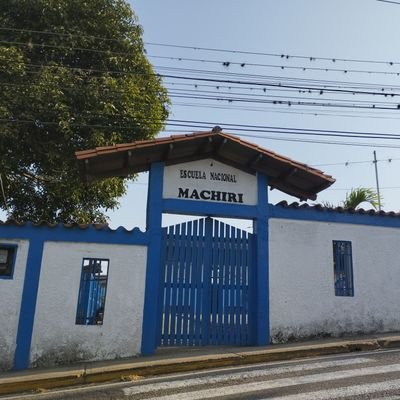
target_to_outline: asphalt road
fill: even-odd
[[[319,357],[312,359],[262,364],[243,367],[234,367],[151,378],[132,377],[131,382],[119,382],[44,392],[25,396],[0,396],[1,400],[16,400],[81,399],[85,400],[104,399],[138,400],[142,399],[161,400],[247,399],[317,400],[340,399],[384,399],[389,400],[400,399],[400,350],[385,350],[362,353],[355,353],[344,355]]]

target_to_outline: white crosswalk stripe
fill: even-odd
[[[394,380],[376,383],[356,385],[338,388],[330,389],[329,391],[325,390],[285,396],[279,397],[269,397],[262,400],[327,400],[349,396],[353,396],[371,394],[388,390],[400,389],[400,379],[396,380]],[[400,397],[385,397],[385,400],[399,400]]]
[[[162,400],[199,400],[233,396],[237,398],[241,396],[248,398],[256,396],[265,400],[328,400],[340,398],[365,398],[378,400],[400,400],[400,365],[399,358],[393,352],[389,363],[383,362],[383,355],[375,356],[339,358],[273,365],[259,365],[252,367],[229,368],[214,371],[210,373],[204,372],[197,373],[193,376],[187,375],[176,375],[168,379],[150,382],[143,381],[122,389],[125,396],[131,399]]]
[[[169,382],[163,382],[146,385],[132,387],[124,389],[124,393],[128,396],[135,394],[154,392],[156,391],[174,389],[179,389],[199,385],[212,385],[210,384],[225,383],[231,381],[233,382],[239,379],[243,380],[270,376],[275,375],[290,373],[307,371],[330,368],[351,366],[364,364],[373,361],[368,358],[353,358],[355,359],[332,360],[328,361],[316,362],[298,365],[290,365],[268,369],[261,369],[243,372],[238,372],[220,375],[199,377],[200,378],[190,378],[182,380],[177,380]]]
[[[253,392],[287,387],[306,384],[334,381],[340,379],[346,379],[356,377],[363,377],[371,375],[382,374],[396,372],[400,372],[400,364],[395,364],[376,367],[370,367],[358,369],[333,372],[316,374],[277,379],[265,381],[257,382],[234,384],[227,386],[215,388],[163,396],[157,396],[146,400],[198,400],[215,398],[219,396],[225,396],[241,394],[249,394]],[[400,379],[393,381],[393,389],[400,389]]]

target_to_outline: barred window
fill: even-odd
[[[17,248],[17,245],[9,244],[0,244],[0,279],[12,279],[13,277],[15,260]]]
[[[99,325],[103,324],[108,275],[109,264],[109,260],[105,259],[89,258],[84,258],[82,265],[81,279],[78,299],[78,303],[76,319],[76,324],[85,325]]]
[[[337,296],[354,296],[353,272],[352,255],[352,246],[350,241],[333,241],[333,250],[334,272],[335,294]]]

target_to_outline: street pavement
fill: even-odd
[[[117,382],[43,392],[30,395],[7,396],[1,399],[14,400],[70,400],[74,399],[91,400],[122,400],[192,400],[215,399],[316,400],[350,399],[357,400],[363,399],[370,400],[384,399],[389,400],[400,399],[400,349],[317,357],[309,359],[285,361],[215,369],[205,371],[176,374],[155,378],[143,378],[130,382]]]
[[[158,350],[154,356],[104,362],[95,362],[42,370],[32,369],[24,371],[0,374],[0,399],[9,398],[13,393],[18,394],[16,398],[22,398],[22,393],[35,391],[40,393],[38,399],[67,398],[87,398],[83,397],[56,397],[67,396],[69,392],[46,392],[53,389],[65,387],[72,388],[76,386],[80,395],[84,393],[99,399],[123,398],[127,399],[158,398],[172,394],[177,396],[182,391],[186,397],[164,397],[167,399],[217,398],[222,395],[231,398],[264,398],[253,396],[266,392],[271,398],[284,389],[290,391],[298,385],[309,385],[318,387],[323,382],[333,382],[345,380],[361,380],[359,387],[369,391],[390,390],[386,387],[382,390],[382,382],[388,381],[395,392],[400,384],[400,334],[339,339],[327,339],[309,342],[258,347],[235,347],[167,348]],[[315,364],[305,365],[310,361],[301,361],[298,365],[289,370],[286,365],[278,367],[273,363],[322,356],[329,357],[334,354],[340,354],[345,361],[337,360],[331,364],[326,364],[323,358]],[[344,392],[337,391],[336,397],[324,397],[321,392],[316,398],[340,398]],[[385,362],[378,362],[384,353],[391,355]],[[351,355],[369,351],[367,358]],[[385,377],[382,381],[369,381],[374,376]],[[99,386],[102,382],[112,382],[111,386]],[[253,367],[263,362],[262,368]],[[209,376],[203,371],[214,371]],[[238,368],[236,372],[230,370],[226,368]],[[148,389],[138,389],[141,385]],[[188,395],[185,390],[194,393]]]

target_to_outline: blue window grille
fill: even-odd
[[[333,241],[333,249],[334,271],[335,293],[336,296],[354,296],[353,272],[352,255],[352,246],[350,241]]]
[[[79,291],[77,312],[76,319],[76,324],[83,325],[102,325],[104,317],[105,302],[108,276],[109,260],[105,259],[87,258],[83,258],[80,287]]]
[[[17,248],[17,245],[9,244],[0,244],[0,279],[12,279],[13,277],[15,261]]]

